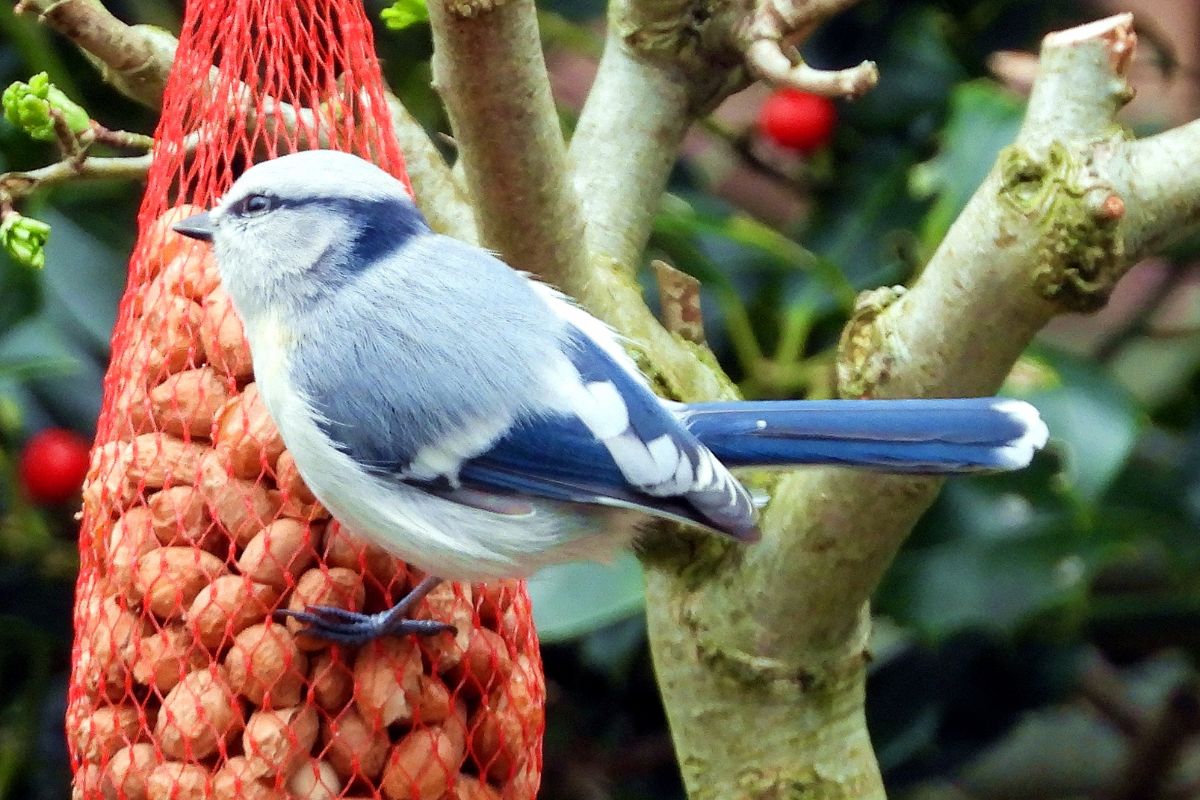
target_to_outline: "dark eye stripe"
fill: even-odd
[[[271,210],[278,205],[276,199],[270,195],[260,194],[251,194],[238,203],[236,207],[236,212],[240,215],[255,215],[264,213]]]

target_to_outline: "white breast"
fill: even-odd
[[[532,515],[507,516],[460,505],[403,483],[382,479],[363,470],[353,459],[333,445],[317,423],[309,401],[291,384],[288,354],[294,340],[288,328],[277,319],[266,319],[247,327],[259,391],[303,477],[317,499],[349,530],[374,542],[395,555],[429,573],[448,579],[476,581],[526,575],[547,564],[573,559],[610,556],[614,548],[627,544],[632,535],[631,519],[618,509],[580,508],[551,501],[535,502]]]

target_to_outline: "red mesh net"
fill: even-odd
[[[316,145],[356,152],[403,178],[367,22],[357,0],[197,0],[189,3],[174,70],[169,80],[126,293],[117,323],[97,442],[85,491],[68,726],[77,798],[156,800],[204,798],[385,798],[389,800],[533,798],[540,780],[544,687],[527,593],[517,580],[484,585],[444,584],[426,598],[418,614],[453,623],[458,631],[424,639],[392,638],[353,650],[299,635],[295,621],[273,622],[272,610],[323,604],[373,612],[388,608],[421,578],[418,572],[341,529],[307,490],[256,392],[248,348],[206,246],[171,233],[169,223],[213,203],[250,162]]]

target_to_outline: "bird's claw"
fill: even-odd
[[[276,618],[292,618],[305,625],[299,633],[344,645],[361,646],[384,636],[400,636],[409,635],[430,636],[445,632],[453,632],[457,629],[452,625],[434,620],[412,619],[390,613],[395,609],[375,614],[365,614],[333,606],[308,606],[303,610],[279,609],[275,612]]]

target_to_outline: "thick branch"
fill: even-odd
[[[1152,246],[1197,218],[1200,188],[1182,165],[1196,162],[1194,126],[1139,143],[1129,142],[1112,115],[1130,95],[1123,76],[1133,32],[1127,15],[1047,38],[1026,124],[962,213],[911,291],[877,290],[865,296],[843,337],[838,369],[843,393],[878,397],[982,395],[993,393],[1034,334],[1056,313],[1100,306],[1119,277]],[[846,677],[862,670],[867,600],[912,526],[935,496],[939,480],[824,469],[793,473],[779,480],[764,521],[764,540],[754,548],[663,559],[650,574],[648,603],[658,664],[689,790],[693,797],[876,796],[883,790],[843,700],[861,689]],[[756,743],[753,780],[732,778],[751,756],[717,731],[761,729],[760,703],[767,689],[775,710],[801,721]],[[804,742],[808,723],[842,738],[816,738],[817,750],[798,758],[795,744]],[[1175,165],[1149,166],[1162,156]]]
[[[449,114],[483,243],[500,252],[511,265],[534,273],[559,286],[578,285],[587,268],[582,222],[574,195],[566,180],[565,148],[542,53],[534,0],[435,0],[429,3],[435,46],[433,61],[434,81]]]
[[[653,220],[684,135],[691,123],[689,86],[680,76],[659,63],[640,56],[623,40],[616,27],[610,27],[607,44],[596,78],[577,124],[570,151],[574,183],[587,224],[587,243],[592,253],[622,265],[630,273],[636,270],[653,224]],[[587,287],[565,287],[587,304],[583,290]]]
[[[97,0],[21,0],[16,11],[38,13],[42,22],[75,43],[100,69],[104,79],[129,97],[154,108],[160,103],[177,42],[173,36],[160,29],[145,25],[129,26],[114,17]]]

